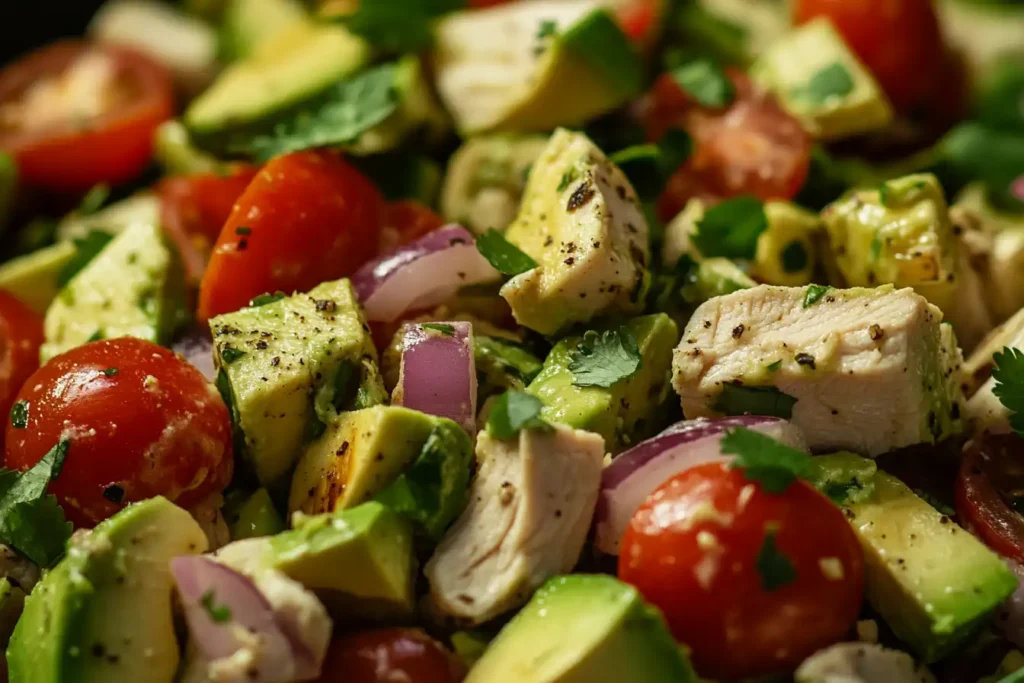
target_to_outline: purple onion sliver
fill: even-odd
[[[182,355],[186,360],[195,367],[211,382],[215,380],[216,372],[214,364],[212,339],[209,330],[205,328],[196,327],[190,329],[179,339],[172,344],[172,350]]]
[[[471,434],[475,434],[477,388],[473,346],[472,325],[467,322],[444,322],[431,324],[449,326],[453,329],[451,334],[417,324],[407,324],[403,330],[403,348],[399,383],[393,395],[393,402],[411,409],[451,419],[462,426]]]

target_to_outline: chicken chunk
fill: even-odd
[[[934,442],[960,431],[962,393],[959,376],[962,360],[951,325],[941,324],[942,312],[910,289],[895,290],[892,286],[838,290],[817,287],[795,288],[760,286],[709,300],[695,311],[674,354],[674,383],[687,418],[751,412],[790,418],[805,434],[811,450],[849,450],[873,457],[893,449],[922,442]]]
[[[915,662],[911,656],[901,651],[885,648],[874,643],[838,643],[809,657],[797,670],[794,677],[798,683],[873,683],[877,681],[885,681],[889,683],[934,683],[936,679],[926,667]]]
[[[591,524],[598,494],[604,453],[603,439],[595,434],[558,425],[550,431],[523,430],[515,441],[501,441],[485,432],[478,438],[477,455],[482,464],[472,486],[469,506],[445,536],[424,570],[430,585],[429,607],[436,613],[464,625],[477,625],[525,603],[534,591],[549,577],[571,571],[577,562]]]

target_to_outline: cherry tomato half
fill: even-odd
[[[984,433],[968,443],[964,450],[955,490],[957,512],[964,526],[1003,556],[1024,562],[1024,516],[1009,507],[1002,492],[1024,493],[1024,441],[1014,434],[1002,434]]]
[[[798,121],[782,109],[771,95],[757,87],[745,74],[730,68],[726,73],[734,86],[735,98],[729,107],[716,110],[700,106],[666,73],[657,80],[649,97],[645,120],[649,139],[656,142],[672,127],[682,127],[693,139],[693,153],[670,179],[659,201],[658,210],[662,220],[671,220],[691,198],[701,198],[712,202],[745,194],[752,194],[762,199],[789,199],[796,195],[806,178],[810,163],[811,140]]]
[[[318,683],[388,683],[394,681],[409,683],[459,683],[465,676],[466,672],[462,662],[422,631],[411,629],[381,629],[345,635],[335,638],[330,645]]]
[[[6,433],[5,466],[22,471],[30,468],[61,440],[70,441],[63,469],[51,486],[70,520],[79,526],[91,526],[110,516],[129,503],[161,495],[188,509],[228,485],[233,469],[231,424],[228,410],[216,389],[191,365],[170,350],[139,339],[126,337],[89,343],[57,356],[29,377],[16,398],[27,403],[28,424],[20,428],[9,422]]]
[[[322,282],[348,276],[377,253],[385,208],[384,199],[368,179],[334,153],[325,151],[304,151],[276,157],[261,169],[237,201],[220,234],[201,284],[198,313],[201,320],[245,307],[251,299],[264,293],[278,291],[305,291]]]
[[[855,622],[862,602],[863,558],[857,539],[840,509],[804,482],[794,482],[781,494],[768,493],[738,471],[718,462],[692,468],[670,479],[650,495],[632,519],[623,539],[618,569],[619,577],[634,586],[663,613],[675,637],[690,648],[697,670],[707,678],[741,678],[790,670],[810,654],[843,638]]]
[[[820,16],[829,17],[851,48],[873,73],[899,112],[905,113],[935,94],[945,63],[945,50],[933,0],[798,0],[794,5],[794,20],[799,24]]]
[[[126,47],[93,45],[79,40],[65,40],[40,49],[4,68],[0,75],[0,148],[11,152],[17,160],[20,176],[28,185],[58,192],[79,192],[101,182],[116,184],[129,181],[143,170],[151,158],[153,134],[158,125],[172,116],[174,107],[172,79],[163,67],[152,59]]]
[[[158,187],[161,200],[161,218],[163,227],[176,245],[182,257],[189,281],[196,285],[200,282],[215,243],[237,200],[247,187],[259,169],[254,167],[240,164],[228,175],[205,173],[169,177],[163,180]]]
[[[0,291],[0,412],[5,418],[9,414],[17,393],[27,379],[39,366],[39,349],[44,339],[43,322],[42,317],[8,292]]]

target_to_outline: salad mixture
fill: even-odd
[[[745,681],[816,683],[1024,682],[1024,3],[1005,0],[108,0],[81,38],[58,40],[0,69],[0,415],[0,640],[10,683],[671,683]]]

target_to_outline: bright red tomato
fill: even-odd
[[[670,220],[694,197],[715,201],[750,193],[762,199],[789,199],[796,195],[806,178],[810,162],[811,140],[797,120],[783,110],[771,95],[755,86],[749,78],[738,70],[730,69],[727,73],[735,88],[735,99],[728,108],[716,110],[699,106],[667,73],[658,79],[650,96],[645,119],[648,137],[656,142],[672,127],[681,127],[688,132],[694,143],[692,155],[672,177],[659,200],[658,211],[663,220]]]
[[[863,560],[858,541],[840,509],[806,483],[794,482],[781,494],[768,494],[738,471],[720,463],[710,463],[680,473],[651,494],[633,518],[624,536],[617,573],[663,612],[675,637],[690,648],[697,669],[704,677],[739,678],[790,670],[810,654],[843,638],[855,622],[862,602]],[[793,573],[763,569],[767,557],[789,564]]]
[[[616,16],[619,24],[625,34],[637,43],[644,43],[653,39],[657,34],[666,8],[665,0],[628,0],[628,2],[622,2],[616,9]]]
[[[44,339],[43,324],[42,317],[11,294],[0,290],[0,415],[6,416],[9,414],[17,393],[26,380],[39,366],[39,349]]]
[[[379,254],[389,253],[397,247],[414,241],[438,228],[442,227],[445,223],[444,219],[426,205],[414,200],[401,200],[392,202],[387,205],[383,228],[380,241]]]
[[[829,17],[851,48],[873,73],[898,110],[905,114],[937,92],[944,66],[945,47],[932,0],[799,0],[793,4],[796,23],[803,23],[820,16]]]
[[[65,40],[39,49],[0,71],[0,148],[10,151],[17,160],[20,176],[28,185],[59,192],[81,192],[100,182],[116,184],[131,180],[143,170],[151,158],[153,134],[157,126],[174,114],[173,82],[164,68],[152,59],[129,48],[93,45],[79,40]]]
[[[162,204],[161,213],[162,225],[177,247],[184,263],[188,280],[198,286],[214,245],[237,200],[251,182],[258,168],[240,163],[229,175],[206,173],[167,177],[158,186]]]
[[[228,410],[216,389],[192,366],[170,350],[139,339],[126,337],[89,343],[57,356],[29,377],[16,398],[27,403],[28,424],[20,428],[9,422],[6,433],[5,466],[22,472],[32,467],[57,443],[67,438],[69,446],[63,469],[51,486],[69,518],[78,526],[93,526],[131,502],[162,495],[187,509],[224,488],[230,480],[233,468],[231,423]]]
[[[316,683],[388,683],[394,681],[409,683],[460,683],[466,674],[464,665],[440,644],[420,630],[395,628],[367,631],[341,636],[333,640],[329,648],[323,668],[323,673]]]
[[[377,253],[385,208],[383,197],[368,179],[334,153],[326,151],[304,151],[276,157],[260,170],[236,203],[220,234],[201,284],[198,315],[203,322],[216,315],[244,308],[252,298],[267,292],[308,290],[320,283],[349,275]]]
[[[989,546],[1004,556],[1024,563],[1024,516],[1009,507],[1001,491],[1006,490],[1019,490],[1024,481],[1019,464],[1024,456],[1024,442],[1014,434],[999,434],[985,433],[971,441],[964,450],[955,490],[957,511],[963,525],[977,535]]]

